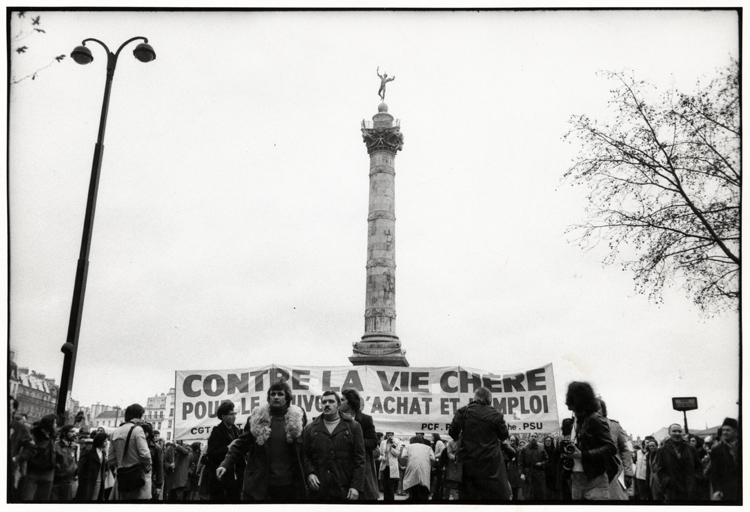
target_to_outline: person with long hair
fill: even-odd
[[[575,443],[573,452],[562,455],[573,460],[573,465],[571,481],[572,487],[571,492],[573,500],[610,500],[609,481],[607,470],[608,460],[617,453],[617,448],[612,439],[608,421],[599,413],[600,404],[590,383],[574,381],[569,384],[566,396],[566,406],[575,414],[575,426],[574,431]]]

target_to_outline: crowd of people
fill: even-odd
[[[602,500],[661,503],[684,503],[706,501],[741,502],[739,421],[728,417],[714,437],[706,439],[683,433],[680,424],[670,425],[668,437],[660,441],[650,436],[634,447],[617,420],[607,417],[606,404],[586,382],[572,382],[567,389],[566,404],[574,416],[563,420],[559,433],[510,435],[502,414],[492,407],[492,393],[486,388],[476,389],[473,400],[454,414],[446,440],[436,433],[427,438],[422,431],[402,441],[391,432],[377,433],[372,417],[361,412],[361,400],[357,390],[327,391],[321,396],[322,414],[309,421],[304,410],[293,404],[291,387],[283,380],[270,385],[266,403],[252,411],[243,428],[237,425],[234,404],[226,400],[217,408],[218,421],[206,443],[166,442],[143,417],[145,409],[136,403],[126,408],[124,421],[110,436],[102,429],[93,432],[67,424],[58,428],[56,415],[48,415],[29,428],[16,413],[19,403],[11,399],[8,475],[10,502],[61,502],[140,501],[167,502],[204,501],[219,503],[262,502],[281,503],[367,501],[395,501],[516,502],[568,502]]]

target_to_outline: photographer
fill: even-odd
[[[608,422],[599,412],[599,403],[590,384],[583,382],[574,382],[569,385],[566,396],[566,404],[570,410],[574,412],[575,417],[574,436],[575,434],[574,448],[562,456],[573,460],[571,494],[572,500],[610,500],[609,481],[607,473],[607,460],[617,453],[617,448],[612,439]]]
[[[562,501],[571,501],[571,481],[572,471],[574,463],[572,458],[563,456],[566,454],[572,454],[575,450],[575,446],[571,440],[571,436],[574,420],[571,418],[565,418],[561,424],[562,440],[556,449],[557,451],[555,458],[557,462],[556,483],[555,487],[557,492],[561,497]]]
[[[382,473],[384,501],[395,501],[395,494],[399,481],[399,464],[398,459],[400,451],[400,443],[394,437],[393,432],[387,432],[385,438],[380,447],[380,472]]]

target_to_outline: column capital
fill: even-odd
[[[400,126],[384,127],[371,127],[363,126],[361,130],[362,131],[363,139],[367,147],[368,155],[376,151],[387,151],[394,154],[398,151],[402,150],[403,146],[403,135],[400,131]]]

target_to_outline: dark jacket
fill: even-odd
[[[378,473],[373,452],[378,446],[378,442],[377,435],[372,417],[359,411],[357,411],[353,418],[358,422],[362,428],[366,458],[364,488],[360,499],[374,501],[379,498],[378,481]]]
[[[238,461],[240,467],[229,468],[222,478],[221,483],[216,476],[216,470],[223,461],[228,452],[229,446],[235,439],[239,438],[241,433],[239,428],[235,425],[228,427],[222,422],[215,426],[212,430],[208,440],[207,451],[207,460],[205,471],[208,471],[209,483],[209,492],[212,499],[216,499],[225,492],[225,487],[232,488],[239,485],[235,480],[235,475],[241,475],[244,470],[244,461]]]
[[[666,501],[680,501],[695,500],[699,498],[697,483],[697,477],[702,475],[702,468],[696,448],[685,442],[676,443],[668,438],[657,451],[657,476],[661,485]]]
[[[613,443],[608,420],[598,413],[592,413],[586,417],[576,419],[576,429],[577,445],[582,454],[581,460],[586,478],[591,480],[606,472],[608,461],[617,455],[617,446]]]
[[[710,464],[707,470],[707,475],[710,480],[713,492],[721,491],[723,495],[720,501],[728,501],[735,502],[740,499],[740,483],[739,474],[741,451],[741,447],[738,442],[738,447],[734,455],[732,449],[724,442],[720,442],[712,447],[710,454]]]
[[[57,440],[54,445],[55,455],[55,464],[54,483],[69,483],[75,480],[77,473],[77,464],[78,446],[72,442],[66,442],[61,440]]]
[[[320,491],[310,494],[313,501],[344,501],[350,488],[356,489],[361,495],[364,485],[364,470],[366,459],[362,427],[350,416],[344,413],[340,413],[341,420],[332,433],[328,432],[321,415],[306,426],[303,433],[303,467],[306,477],[314,473],[320,481]]]
[[[154,492],[161,488],[164,481],[164,460],[163,449],[159,444],[149,440],[148,445],[152,461],[152,491]]]
[[[54,441],[46,431],[36,427],[31,430],[31,438],[23,447],[20,453],[17,457],[18,462],[27,461],[27,473],[40,474],[54,471],[56,456],[54,448]]]
[[[502,413],[490,406],[473,402],[458,410],[453,419],[449,429],[449,435],[456,440],[463,434],[458,455],[463,464],[464,475],[478,479],[500,480],[507,485],[507,475],[501,447],[501,442],[510,437]]]
[[[76,495],[76,501],[82,502],[99,501],[103,499],[104,488],[105,470],[106,465],[102,463],[95,447],[91,445],[85,448],[78,463],[78,487]],[[99,496],[93,496],[93,493],[97,478],[101,478],[99,492]],[[104,461],[106,463],[106,453],[103,453]]]
[[[270,424],[270,412],[267,404],[265,406],[254,409],[249,422],[250,428],[229,446],[227,454],[220,466],[230,471],[234,468],[236,463],[244,458],[247,462],[244,475],[242,496],[243,500],[260,502],[268,500],[271,460],[266,448],[266,442],[271,433],[264,430],[266,426]],[[287,502],[301,502],[306,500],[305,476],[302,463],[302,432],[307,422],[304,410],[294,405],[290,405],[284,417],[285,423],[285,431],[290,433],[288,441],[288,449],[294,461],[293,472],[294,495],[288,496]]]

